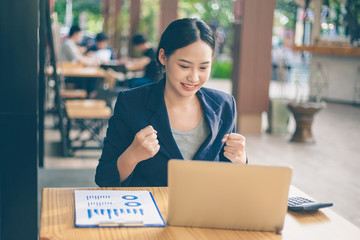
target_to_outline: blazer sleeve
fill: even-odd
[[[119,172],[117,168],[117,162],[118,158],[130,145],[133,139],[130,126],[129,113],[129,108],[127,103],[125,94],[122,92],[120,92],[114,109],[114,114],[109,120],[108,128],[104,142],[102,154],[96,169],[95,180],[96,184],[101,187],[114,187],[127,186],[132,176],[132,174],[124,181],[120,184],[120,177]]]
[[[232,124],[229,132],[231,133],[235,133],[237,132],[236,127],[236,103],[234,97],[232,97],[232,104],[231,108],[232,110]],[[220,161],[227,162],[232,162],[229,159],[224,156],[224,149],[225,143],[220,152]],[[246,164],[248,164],[248,158],[246,155]]]
[[[231,121],[231,125],[228,128],[226,132],[229,133],[235,133],[236,131],[236,106],[234,98],[231,95],[231,103],[229,100],[228,103],[230,109],[231,115],[230,114],[227,116],[222,116],[222,120],[226,122],[230,120]],[[224,148],[225,144],[223,144],[223,146],[220,152],[219,157],[219,161],[226,162],[231,162],[229,159],[224,156]]]
[[[232,115],[232,123],[230,132],[232,133],[236,133],[236,103],[234,97],[231,97],[232,101],[232,107],[231,105]],[[224,145],[221,149],[220,154],[220,161],[225,162],[231,162],[228,158],[224,156],[224,149],[225,143]],[[249,162],[247,155],[246,158],[246,164],[250,163]]]

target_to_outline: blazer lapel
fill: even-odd
[[[207,97],[201,88],[197,93],[197,95],[202,105],[204,113],[204,116],[207,121],[210,130],[210,134],[209,135],[204,142],[200,147],[196,154],[195,153],[194,159],[199,159],[210,160],[216,156],[211,156],[211,152],[207,151],[209,147],[213,144],[218,134],[220,128],[222,124],[222,120],[221,119],[218,115],[218,111],[220,107],[219,105],[208,96]]]
[[[157,132],[158,140],[160,144],[160,152],[161,152],[168,156],[169,159],[183,159],[181,154],[173,137],[171,130],[167,111],[164,98],[165,79],[163,79],[158,83],[160,86],[153,89],[155,89],[151,94],[148,100],[147,108],[154,112],[154,113],[150,120],[150,123]]]

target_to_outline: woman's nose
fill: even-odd
[[[197,70],[193,70],[191,71],[190,72],[188,78],[189,81],[194,82],[198,82],[199,80],[199,74]]]

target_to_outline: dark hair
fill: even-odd
[[[99,33],[97,34],[95,39],[96,39],[97,42],[99,42],[103,41],[108,40],[108,36],[104,33],[100,32],[102,33]]]
[[[76,32],[80,32],[81,30],[81,29],[78,25],[74,25],[70,28],[69,35],[70,37],[74,35]]]
[[[134,35],[132,39],[132,43],[136,46],[147,42],[147,40],[145,36],[142,34],[138,33]]]
[[[160,49],[164,49],[165,56],[169,57],[170,55],[178,49],[185,47],[199,40],[200,39],[209,45],[214,53],[215,47],[215,38],[213,33],[211,29],[204,21],[194,18],[184,18],[176,20],[169,24],[163,33],[160,40],[159,45],[157,50],[156,59],[159,65],[162,66],[158,58]]]

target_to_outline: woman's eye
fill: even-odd
[[[180,67],[185,69],[190,68],[188,66],[180,65],[179,64]]]
[[[200,67],[201,70],[205,70],[209,68],[207,67]]]

